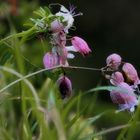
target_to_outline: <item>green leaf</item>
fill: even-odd
[[[114,127],[107,129],[104,130],[97,133],[93,133],[89,134],[86,136],[80,139],[80,140],[93,139],[95,137],[107,134],[112,132],[115,131],[129,127],[131,126],[128,124],[124,124],[126,125],[122,125]]]
[[[49,8],[47,7],[43,7],[45,8],[40,7],[40,8],[32,13],[36,14],[38,16],[43,18],[48,16],[51,15],[51,12]]]
[[[108,91],[115,90],[119,89],[117,90],[121,89],[114,86],[102,86],[100,87],[99,87],[91,89],[88,91],[86,92],[88,93],[101,90],[107,90]]]
[[[103,112],[93,117],[89,118],[88,119],[88,123],[91,124],[100,118],[106,113],[109,111],[105,111],[107,112]]]
[[[125,89],[127,88],[116,87],[118,86],[114,87],[116,86],[101,86],[103,87],[99,87],[91,89],[88,91],[86,92],[88,93],[95,92],[93,91],[105,90],[109,91],[116,90],[114,91],[120,92],[124,94],[128,94],[129,92],[129,91]],[[133,95],[135,95],[134,92]]]
[[[11,59],[13,56],[12,49],[6,45],[1,45],[0,48],[0,65],[4,65],[7,61],[11,60]]]

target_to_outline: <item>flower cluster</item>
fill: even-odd
[[[78,52],[84,56],[88,55],[91,51],[91,50],[86,42],[81,38],[77,36],[71,37],[72,38],[67,38],[69,31],[69,30],[73,25],[75,16],[81,15],[81,13],[76,14],[74,11],[76,7],[72,6],[70,7],[70,11],[66,9],[63,5],[60,5],[60,11],[54,14],[53,15],[50,11],[47,17],[47,20],[44,19],[46,18],[38,19],[31,19],[35,24],[35,25],[37,32],[45,32],[46,34],[46,29],[49,37],[49,39],[50,51],[45,54],[43,58],[43,63],[45,68],[48,69],[53,68],[57,66],[69,66],[68,59],[72,59],[75,57],[73,53],[74,52]],[[61,95],[62,93],[62,98],[64,98],[70,95],[70,93],[72,90],[71,82],[70,81],[66,76],[63,76],[58,79],[57,84],[60,90]],[[46,15],[45,10],[44,12],[42,8],[38,11],[38,15],[39,14],[43,17],[42,15]],[[67,46],[67,40],[70,40],[71,42],[71,46]]]
[[[113,102],[119,105],[120,109],[121,110],[125,110],[125,109],[131,112],[132,112],[135,110],[135,106],[139,105],[138,104],[138,99],[139,89],[138,85],[140,84],[140,81],[136,70],[133,65],[127,62],[123,62],[121,56],[117,54],[112,54],[108,56],[106,60],[106,67],[103,69],[106,69],[106,73],[104,73],[105,77],[110,80],[111,85],[115,86],[116,88],[110,91],[110,95]]]
[[[37,11],[35,13],[40,17],[36,19],[32,19],[30,20],[34,23],[33,30],[35,26],[36,33],[40,34],[41,33],[46,34],[49,43],[47,51],[43,58],[43,63],[45,68],[47,69],[51,69],[56,68],[60,66],[64,67],[69,67],[69,64],[68,59],[72,59],[75,57],[74,53],[77,52],[84,56],[88,55],[91,51],[91,50],[85,40],[77,36],[71,37],[68,35],[70,30],[74,23],[74,17],[82,14],[80,13],[76,14],[75,12],[75,8],[74,6],[70,6],[70,10],[66,9],[63,5],[57,4],[60,6],[60,10],[56,13],[52,13],[49,8],[45,9],[41,8]],[[131,112],[133,112],[138,104],[138,99],[139,89],[138,85],[140,84],[140,81],[136,70],[132,64],[125,62],[123,62],[121,56],[117,54],[113,54],[109,55],[106,60],[106,67],[99,69],[104,74],[105,78],[109,80],[111,85],[115,86],[117,88],[115,88],[110,91],[110,95],[113,102],[119,105],[121,111],[122,110],[127,110]],[[61,75],[58,79],[56,83],[58,87],[61,94],[61,98],[64,99],[71,96],[72,94],[72,84],[70,80],[66,75],[64,68]],[[52,5],[56,5],[56,4],[52,4]]]
[[[67,46],[67,35],[69,31],[69,30],[73,25],[74,20],[74,16],[76,15],[74,11],[75,8],[73,6],[73,8],[71,7],[69,12],[64,6],[61,6],[60,11],[54,15],[58,18],[56,19],[50,23],[50,27],[49,29],[51,32],[51,36],[50,36],[52,48],[51,47],[51,51],[46,53],[43,59],[43,61],[45,68],[50,68],[59,65],[69,65],[67,59],[72,59],[74,58],[74,54],[71,52],[78,52],[82,54],[84,56],[90,53],[91,51],[87,44],[82,38],[75,36],[70,39],[72,44],[71,46]],[[59,17],[61,17],[64,19],[62,20],[57,20],[62,18]]]

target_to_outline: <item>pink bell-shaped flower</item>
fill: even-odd
[[[115,89],[110,92],[110,95],[113,102],[119,105],[120,109],[123,110],[127,109],[128,111],[133,112],[135,110],[135,106],[138,105],[138,101],[136,95],[135,96],[133,88],[126,83],[124,82],[120,82],[122,83],[118,84],[116,90]]]
[[[111,68],[116,70],[117,68],[118,70],[119,65],[120,67],[121,61],[122,60],[120,56],[120,55],[114,53],[114,54],[109,55],[106,60],[107,67],[108,66]]]
[[[133,65],[129,63],[125,63],[122,68],[123,71],[126,77],[128,83],[134,84],[135,85],[139,84],[139,80],[140,81],[136,70]]]
[[[121,83],[124,82],[124,78],[121,72],[114,72],[111,76],[110,82],[112,83],[110,84],[117,85]]]
[[[73,47],[73,51],[81,53],[83,56],[88,55],[91,51],[91,50],[86,42],[87,41],[85,41],[81,38],[76,36],[71,39],[71,40]]]
[[[48,69],[56,66],[59,65],[59,59],[57,54],[56,53],[48,52],[48,54],[47,52],[43,58],[43,62],[46,69],[47,68]]]

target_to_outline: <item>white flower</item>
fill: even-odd
[[[72,12],[67,9],[62,5],[61,6],[60,10],[57,14],[56,12],[56,16],[62,16],[64,18],[63,21],[63,22],[67,22],[67,26],[64,28],[65,32],[69,33],[68,32],[68,31],[73,25],[74,20]]]

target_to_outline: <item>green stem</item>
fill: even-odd
[[[19,33],[13,34],[8,36],[3,39],[0,40],[0,45],[4,43],[6,41],[13,38],[18,38],[26,36],[32,32],[36,31],[35,30],[35,26],[33,26],[33,27],[26,31],[23,31]]]
[[[15,41],[15,55],[17,66],[18,69],[21,74],[25,74],[24,63],[24,61],[21,56],[22,56],[20,50],[21,43],[19,41],[18,43],[18,39],[16,39],[17,41]],[[24,98],[24,94],[26,93],[25,90],[24,84],[25,83],[21,82],[21,91],[20,95],[21,97],[22,111],[23,115],[26,111],[26,104]]]
[[[47,69],[42,69],[27,75],[22,77],[23,78],[20,78],[12,82],[6,86],[4,88],[0,89],[0,93],[4,91],[17,83],[23,80],[38,74],[43,72],[55,69],[61,68],[64,67],[62,68],[72,69],[76,69],[87,70],[96,71],[100,71],[101,73],[101,69],[95,68],[80,67],[74,66],[69,66],[57,65],[59,66],[55,66]],[[1,69],[4,67],[0,66],[0,70]]]

